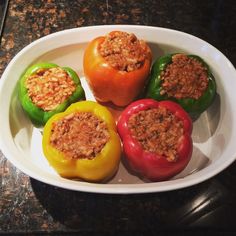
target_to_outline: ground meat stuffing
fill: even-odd
[[[110,33],[106,36],[104,41],[99,48],[99,52],[112,67],[121,71],[133,71],[139,68],[143,65],[146,58],[147,58],[148,52],[147,46],[145,42],[137,39],[135,35],[131,33],[131,34],[124,32],[119,31],[115,31]]]
[[[50,111],[56,108],[60,104],[64,102],[68,97],[72,95],[76,88],[76,85],[69,75],[60,67],[45,69],[40,69],[26,79],[26,87],[28,90],[28,94],[34,104],[39,107],[45,111]]]
[[[92,159],[100,152],[108,141],[110,137],[106,123],[90,112],[75,112],[77,113],[72,113],[64,117],[64,118],[53,123],[51,136],[50,141],[51,145],[60,151],[64,153],[66,158],[70,160],[75,159],[83,158]]]
[[[173,63],[169,64],[165,70],[161,74],[161,80],[163,80],[162,84],[162,88],[161,95],[166,94],[170,97],[174,97],[178,99],[185,98],[190,98],[197,99],[202,96],[208,85],[208,80],[207,69],[197,60],[189,57],[183,54],[177,54],[172,57]]]
[[[178,157],[177,149],[178,147],[178,141],[183,134],[183,122],[179,118],[174,115],[167,109],[163,107],[155,108],[141,111],[131,116],[128,122],[128,126],[131,132],[131,135],[140,143],[144,150],[154,153],[158,155],[165,156],[168,161],[176,161]]]

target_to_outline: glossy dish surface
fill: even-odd
[[[0,122],[0,148],[7,158],[20,170],[31,177],[51,185],[73,190],[91,192],[116,194],[121,193],[125,194],[167,191],[187,187],[204,181],[219,173],[233,162],[236,157],[236,147],[234,141],[236,137],[236,113],[235,109],[236,99],[236,73],[235,69],[228,59],[218,50],[206,42],[194,36],[178,31],[162,28],[143,26],[121,25],[111,25],[107,26],[95,26],[71,29],[55,33],[42,38],[32,43],[19,52],[8,65],[0,81],[0,105],[1,109]],[[117,174],[107,183],[90,183],[62,178],[50,167],[42,151],[42,138],[41,131],[33,126],[23,112],[18,99],[16,86],[20,76],[28,66],[41,61],[53,62],[61,66],[68,66],[72,68],[78,73],[86,93],[86,100],[95,100],[85,80],[83,72],[83,54],[87,43],[97,36],[103,35],[113,30],[120,30],[134,33],[137,37],[146,41],[149,45],[153,53],[153,60],[165,54],[179,52],[199,55],[208,63],[215,77],[217,85],[217,95],[214,102],[193,124],[193,153],[191,161],[182,172],[170,180],[161,182],[148,182],[137,177],[125,167],[126,163],[121,162]],[[113,114],[120,112],[112,109]]]

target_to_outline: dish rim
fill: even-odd
[[[45,176],[39,175],[21,163],[18,159],[16,160],[9,149],[7,144],[4,140],[3,132],[0,133],[0,148],[5,157],[16,167],[24,173],[29,176],[44,183],[63,188],[72,190],[97,193],[114,194],[135,194],[139,193],[162,192],[180,189],[195,185],[204,181],[214,176],[222,171],[232,163],[236,158],[236,150],[233,156],[223,163],[219,163],[220,158],[214,162],[216,168],[208,172],[208,166],[198,172],[199,178],[191,178],[191,175],[187,180],[186,178],[170,180],[161,182],[129,184],[111,184],[91,183],[65,179],[57,176],[49,179]],[[19,58],[26,53],[33,47],[46,41],[54,37],[60,37],[61,35],[76,31],[85,31],[107,27],[106,30],[123,29],[131,30],[136,29],[142,30],[143,29],[153,31],[151,30],[163,31],[175,34],[182,34],[183,36],[190,37],[206,45],[218,53],[228,63],[229,67],[232,67],[232,71],[236,76],[236,72],[232,64],[225,55],[216,48],[207,42],[201,39],[200,38],[184,32],[172,29],[152,26],[138,25],[98,25],[94,26],[89,26],[78,28],[67,29],[53,33],[38,39],[28,45],[15,55],[6,68],[1,77],[0,84],[0,98],[3,91],[5,82],[12,67]],[[199,172],[204,173],[199,176]],[[69,45],[68,43],[63,46]],[[9,119],[10,110],[8,116]]]

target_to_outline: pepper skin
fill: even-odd
[[[50,164],[62,177],[69,178],[79,178],[91,182],[96,182],[100,181],[105,180],[113,176],[117,170],[119,165],[121,152],[121,146],[119,136],[116,131],[116,125],[114,120],[111,114],[107,108],[95,102],[89,101],[83,101],[72,104],[63,112],[57,114],[50,118],[46,124],[43,131],[43,151],[45,156]],[[92,159],[85,159],[87,158],[69,160],[64,156],[63,152],[59,151],[50,144],[50,138],[52,130],[52,126],[53,122],[57,121],[70,114],[76,112],[91,112],[99,118],[103,120],[107,125],[110,136],[109,140],[101,151],[97,156]]]
[[[132,170],[133,170],[141,176],[152,181],[160,181],[167,180],[174,176],[183,170],[186,166],[190,160],[192,153],[193,146],[191,137],[192,127],[192,122],[189,116],[178,104],[171,101],[164,101],[158,102],[152,99],[142,99],[134,102],[129,105],[122,113],[118,121],[117,125],[119,134],[123,143],[123,150],[126,158]],[[183,121],[183,129],[184,129],[182,137],[179,139],[178,150],[178,156],[177,160],[173,161],[168,161],[166,157],[144,150],[139,142],[132,136],[130,131],[128,127],[128,122],[130,117],[134,114],[140,111],[160,107],[164,107],[166,108]]]
[[[199,99],[187,98],[177,99],[173,97],[168,97],[168,94],[161,95],[162,86],[161,73],[166,70],[167,65],[172,64],[172,56],[176,54],[169,54],[164,56],[163,56],[156,60],[152,67],[150,78],[147,87],[146,93],[146,97],[154,99],[158,101],[165,100],[171,100],[179,104],[193,117],[197,117],[211,105],[214,99],[216,92],[216,83],[214,78],[211,72],[209,67],[203,59],[196,55],[186,55],[189,57],[194,58],[200,62],[207,69],[208,79],[208,87]]]
[[[98,50],[100,44],[104,41],[105,37],[103,36],[95,39],[89,43],[85,51],[83,64],[85,76],[92,91],[97,101],[102,102],[111,102],[117,106],[121,106],[122,107],[127,105],[131,102],[142,92],[148,76],[150,71],[151,63],[151,51],[147,45],[148,56],[144,63],[142,67],[133,71],[129,72],[124,71],[120,71],[110,66],[100,54]]]
[[[83,88],[82,88],[80,80],[78,76],[75,71],[68,67],[62,67],[62,69],[66,71],[76,85],[76,89],[70,97],[62,103],[57,106],[54,110],[49,111],[45,111],[34,104],[30,98],[28,94],[28,91],[25,85],[25,82],[27,78],[35,73],[40,69],[48,69],[58,67],[58,65],[52,63],[48,63],[42,62],[43,63],[38,63],[33,65],[27,69],[25,73],[20,77],[18,88],[19,88],[18,92],[20,101],[23,108],[26,113],[32,122],[36,127],[40,127],[44,126],[48,119],[55,114],[63,111],[72,103],[85,99],[85,93]]]

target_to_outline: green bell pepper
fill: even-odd
[[[203,59],[196,55],[186,55],[190,58],[193,58],[200,62],[207,70],[208,81],[208,85],[206,89],[201,96],[197,99],[187,97],[178,99],[174,97],[169,97],[166,93],[161,95],[162,86],[161,73],[165,70],[168,65],[172,63],[172,56],[177,54],[168,54],[161,57],[155,61],[152,67],[150,77],[147,86],[146,93],[146,97],[154,99],[159,101],[164,100],[171,100],[178,103],[193,117],[197,117],[210,106],[214,99],[216,92],[216,83],[214,77],[211,72],[209,67]]]
[[[80,81],[80,79],[76,73],[75,71],[68,67],[60,67],[65,71],[66,71],[69,76],[74,82],[76,86],[76,88],[72,95],[54,109],[52,110],[46,111],[34,104],[28,94],[28,90],[26,87],[26,79],[30,76],[34,74],[40,69],[48,69],[58,67],[58,65],[52,63],[42,62],[43,63],[38,63],[33,65],[27,69],[23,75],[21,77],[19,81],[18,87],[18,91],[19,99],[23,109],[26,113],[32,122],[36,127],[40,127],[44,126],[48,119],[57,113],[62,112],[71,104],[80,100],[84,100],[85,98],[85,93]]]

